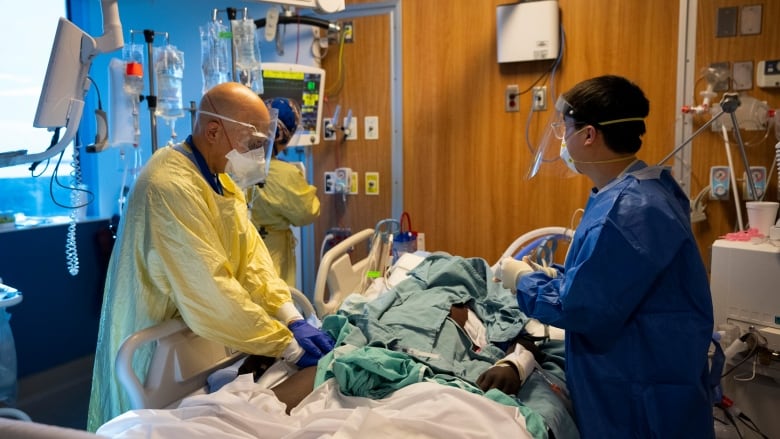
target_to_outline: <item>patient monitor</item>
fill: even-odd
[[[93,60],[96,55],[113,51],[123,47],[122,31],[116,0],[101,0],[104,36],[93,38],[65,18],[60,18],[55,36],[34,122],[35,127],[53,129],[67,127],[66,135],[44,152],[31,154],[17,152],[0,154],[0,167],[45,160],[63,151],[74,138],[80,124],[84,105],[84,98],[89,88],[88,74]]]

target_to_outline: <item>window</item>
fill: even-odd
[[[64,0],[40,0],[35,3],[36,14],[16,14],[13,20],[7,20],[0,28],[0,39],[5,42],[3,47],[4,61],[0,67],[0,146],[0,152],[26,150],[31,153],[43,152],[51,142],[53,133],[45,129],[32,127],[59,17],[66,16],[66,5]],[[70,209],[58,206],[52,197],[61,204],[69,205],[72,191],[61,188],[52,179],[59,155],[39,164],[32,173],[29,169],[32,163],[0,168],[0,211],[9,211],[29,217],[44,217],[68,215]],[[73,147],[68,147],[63,154],[57,173],[59,182],[66,185],[72,184],[72,168]]]

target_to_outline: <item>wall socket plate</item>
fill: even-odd
[[[323,140],[329,141],[330,140],[335,140],[338,129],[337,127],[333,126],[333,122],[332,118],[323,118],[322,122],[323,124],[323,131],[322,129],[323,136]]]
[[[335,172],[330,171],[324,173],[324,194],[335,194]]]
[[[369,172],[371,171],[365,173],[365,191],[366,195],[379,195],[379,172]]]
[[[378,125],[378,116],[364,116],[364,138],[367,140],[376,140],[379,138]]]
[[[507,85],[505,92],[505,112],[519,112],[519,86],[515,84]]]
[[[532,90],[532,100],[533,98],[532,109],[534,111],[543,111],[547,109],[547,93],[546,86],[535,86]]]

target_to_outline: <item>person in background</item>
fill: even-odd
[[[301,115],[296,103],[286,98],[276,98],[265,102],[267,106],[278,110],[276,137],[273,147],[273,156],[270,163],[268,175],[263,185],[253,185],[246,193],[252,222],[260,232],[272,258],[275,267],[280,276],[289,286],[296,287],[296,264],[295,249],[297,242],[290,226],[304,226],[310,224],[318,218],[320,213],[320,202],[317,196],[315,186],[309,185],[304,174],[298,166],[278,159],[277,156],[285,150],[301,121]]]
[[[108,271],[101,314],[88,415],[88,429],[93,432],[103,423],[131,408],[127,396],[117,380],[114,361],[121,342],[132,333],[169,319],[181,318],[194,333],[246,353],[281,358],[302,368],[316,365],[319,359],[333,348],[334,340],[305,321],[293,303],[289,288],[276,272],[268,252],[256,229],[249,221],[244,190],[264,178],[263,149],[271,146],[276,117],[253,91],[243,85],[231,82],[217,85],[208,91],[201,100],[193,132],[183,143],[158,150],[143,168],[130,194],[126,214],[121,223]],[[145,376],[150,360],[149,349],[135,357],[134,368],[139,377]]]
[[[708,276],[691,229],[689,200],[667,168],[649,166],[637,158],[650,105],[641,88],[623,77],[607,75],[585,80],[565,93],[556,106],[560,116],[551,128],[561,142],[560,157],[574,171],[586,175],[594,184],[581,221],[576,230],[563,266],[540,267],[529,260],[504,259],[499,269],[503,285],[515,292],[521,309],[530,317],[566,330],[566,375],[576,420],[583,438],[661,437],[666,438],[713,438],[714,434],[708,355],[714,324]]]

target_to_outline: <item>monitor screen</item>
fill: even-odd
[[[73,107],[73,100],[83,102],[88,87],[87,76],[92,61],[82,62],[81,56],[83,38],[88,37],[83,31],[65,18],[60,18],[53,45],[33,125],[39,128],[53,128],[66,126],[69,119],[73,117],[77,127],[81,117],[81,111],[74,111],[82,107]]]
[[[288,146],[305,146],[318,144],[320,140],[320,128],[322,124],[322,111],[324,94],[325,70],[316,67],[296,64],[276,63],[262,63],[263,89],[262,96],[264,100],[282,97],[295,101],[301,110],[301,122]]]

